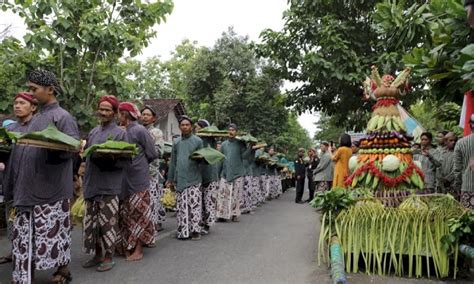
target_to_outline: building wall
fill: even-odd
[[[179,123],[174,112],[169,112],[171,113],[168,113],[167,117],[157,123],[157,125],[163,132],[164,140],[167,141],[172,141],[172,136],[175,135],[179,135],[180,133],[179,127]]]

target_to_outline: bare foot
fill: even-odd
[[[134,253],[128,256],[127,256],[126,260],[129,261],[138,261],[142,259],[143,257],[143,253],[139,252],[134,252]]]

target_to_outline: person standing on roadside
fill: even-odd
[[[305,149],[301,148],[298,151],[298,156],[294,163],[295,163],[296,186],[296,192],[295,203],[299,204],[304,203],[302,200],[304,189],[306,173],[306,166],[304,160],[305,153]]]
[[[330,189],[332,184],[333,176],[333,164],[331,160],[331,155],[328,151],[329,143],[327,142],[322,142],[320,146],[321,151],[320,160],[317,167],[313,171],[313,177],[315,184],[315,188],[316,192],[324,192]]]
[[[315,182],[313,178],[313,172],[317,167],[319,163],[319,158],[317,154],[316,149],[312,148],[311,147],[308,151],[309,161],[307,168],[307,172],[308,184],[309,194],[308,198],[305,202],[309,202],[314,198],[315,186]]]

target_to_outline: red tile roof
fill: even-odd
[[[151,107],[156,112],[157,116],[157,121],[160,121],[166,117],[170,112],[174,111],[177,118],[178,118],[182,115],[186,115],[186,111],[184,105],[180,99],[144,99],[143,104]]]

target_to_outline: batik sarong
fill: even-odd
[[[460,194],[460,201],[463,206],[467,208],[472,209],[474,210],[474,192],[461,191]]]
[[[12,281],[15,283],[31,283],[31,272],[36,269],[39,270],[46,270],[57,267],[66,265],[70,262],[71,256],[70,245],[71,247],[71,235],[70,204],[70,200],[62,200],[53,203],[33,206],[30,210],[25,209],[17,210],[14,222],[13,235],[13,266]]]
[[[226,219],[230,219],[231,215],[231,211],[232,191],[232,187],[227,185],[228,184],[223,177],[219,183],[219,187],[217,196],[216,217],[219,218]]]
[[[244,179],[243,177],[239,177],[235,179],[230,183],[227,184],[232,187],[231,192],[232,190],[231,209],[231,215],[233,218],[233,216],[237,217],[241,215],[241,211],[240,208],[243,190],[244,183]]]
[[[260,181],[260,177],[255,176],[251,177],[252,194],[251,201],[253,208],[255,208],[260,204],[261,196]]]
[[[283,192],[282,188],[282,184],[281,179],[279,175],[278,175],[274,177],[274,185],[276,189],[276,198],[278,198]]]
[[[83,223],[83,232],[84,252],[90,254],[95,254],[97,245],[98,245],[107,253],[113,254],[115,250],[115,246],[119,233],[119,198],[115,194],[110,196],[103,196],[99,199],[95,200],[85,200],[85,213]]]
[[[252,197],[253,193],[252,178],[251,176],[245,176],[244,179],[244,184],[241,202],[241,206],[240,208],[243,213],[247,213],[253,210]]]
[[[271,176],[267,175],[266,175],[264,180],[265,192],[265,199],[267,199],[271,198],[271,184],[272,184],[271,180]]]
[[[217,197],[219,185],[219,181],[214,181],[203,187],[202,194],[203,194],[202,201],[203,205],[202,216],[202,220],[203,226],[211,226],[215,224],[216,220],[217,201]]]
[[[331,181],[315,181],[315,192],[324,192],[328,191],[331,187],[332,183]]]
[[[128,251],[134,249],[139,241],[145,245],[152,245],[155,240],[155,231],[154,224],[151,218],[151,196],[149,190],[146,190],[141,192],[135,193],[130,196],[125,200],[122,212],[123,226],[122,230],[123,240],[125,243],[125,247]]]
[[[259,181],[259,187],[260,191],[259,198],[260,196],[259,203],[261,203],[261,204],[265,202],[266,198],[266,175],[261,175]]]
[[[166,218],[166,211],[164,207],[161,202],[161,198],[163,197],[164,193],[163,186],[160,181],[159,174],[154,178],[152,178],[150,185],[150,192],[152,203],[152,208],[151,217],[153,221],[155,230],[155,239],[157,238],[159,229],[161,224],[165,222]]]
[[[177,192],[177,234],[177,238],[181,239],[185,239],[191,237],[193,233],[201,233],[202,207],[202,199],[201,184],[197,184],[184,189],[182,192]]]

